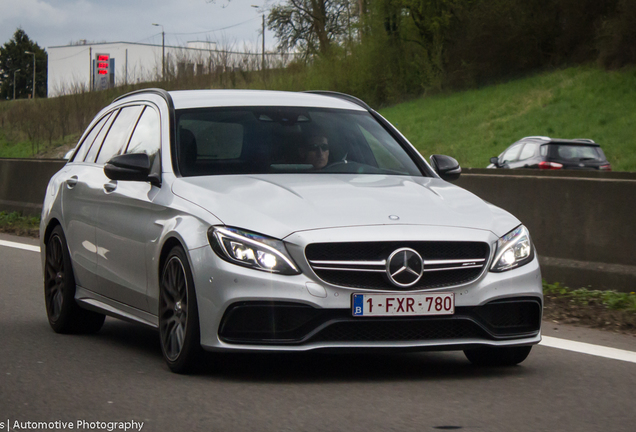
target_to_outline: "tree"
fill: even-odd
[[[46,97],[47,91],[47,54],[45,50],[40,48],[38,44],[30,40],[28,36],[22,29],[18,28],[15,32],[12,39],[0,48],[0,70],[3,74],[2,84],[0,88],[0,99],[13,99],[14,79],[15,74],[15,92],[16,98],[25,98],[31,96],[33,89],[33,55],[25,53],[27,51],[35,53],[36,73],[36,97]],[[17,69],[21,70],[14,74]]]
[[[460,9],[473,3],[475,0],[396,0],[395,3],[401,6],[406,10],[419,34],[419,40],[414,41],[418,43],[426,50],[428,59],[430,63],[439,73],[443,73],[443,54],[447,39],[448,33],[451,28],[457,21],[457,14]]]
[[[274,31],[279,43],[279,49],[286,51],[296,47],[307,54],[319,53],[324,55],[329,52],[331,44],[341,42],[348,34],[352,11],[351,7],[353,3],[357,4],[358,0],[287,0],[273,6],[268,16],[268,29]]]

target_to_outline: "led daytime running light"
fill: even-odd
[[[531,261],[534,256],[533,246],[527,228],[521,225],[502,237],[497,242],[497,248],[495,258],[490,270],[496,272],[506,271],[520,266],[526,264]]]
[[[261,270],[277,273],[282,271],[274,269],[278,263],[279,259],[283,262],[295,273],[301,273],[291,259],[287,257],[284,252],[263,242],[255,240],[239,234],[230,229],[214,227],[213,234],[224,255],[233,262]],[[248,247],[247,251],[242,251],[238,252],[244,259],[238,259],[235,254],[234,250],[240,249],[241,245]],[[227,250],[230,244],[233,251]],[[262,238],[267,241],[273,241],[268,239]],[[271,254],[271,258],[266,257]]]

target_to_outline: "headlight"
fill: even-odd
[[[522,225],[521,225],[502,237],[497,241],[495,258],[491,267],[490,271],[497,272],[503,272],[526,264],[534,258],[534,248],[528,230]]]
[[[223,259],[232,263],[272,273],[292,275],[301,273],[289,256],[282,241],[254,233],[234,228],[222,227],[211,227],[208,231],[208,237],[213,250]]]

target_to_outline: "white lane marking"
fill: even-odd
[[[586,343],[568,340],[546,336],[542,336],[542,340],[539,344],[544,346],[572,351],[606,358],[636,363],[636,352],[608,347]]]
[[[36,252],[40,252],[40,247],[38,246],[26,244],[15,242],[0,240],[0,246],[4,246],[14,248],[26,250]]]

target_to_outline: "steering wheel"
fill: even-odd
[[[332,162],[333,163],[328,164],[324,167],[321,169],[325,169],[346,164],[350,163],[349,162],[347,159],[348,153],[345,153],[345,154],[340,160]]]

